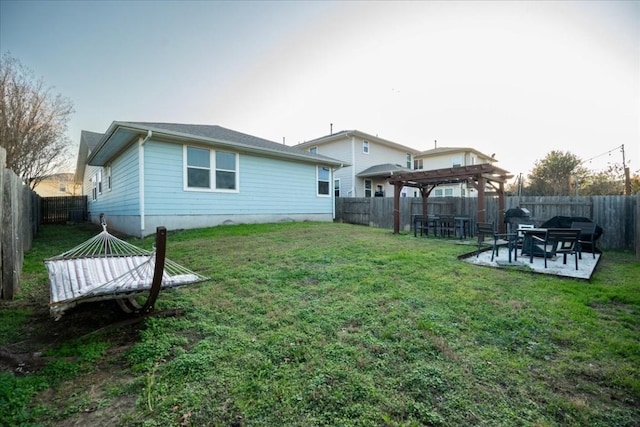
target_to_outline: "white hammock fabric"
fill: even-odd
[[[103,223],[103,231],[96,236],[68,251],[45,261],[50,281],[50,308],[52,316],[59,319],[66,310],[82,302],[113,299],[131,298],[136,295],[149,293],[153,279],[156,255],[155,251],[148,251],[123,241],[108,233]],[[161,289],[171,288],[204,281],[208,279],[166,258],[162,278]]]

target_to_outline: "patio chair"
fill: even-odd
[[[582,251],[583,245],[588,243],[592,253],[593,258],[595,259],[596,246],[595,242],[596,228],[596,224],[592,222],[571,222],[571,229],[580,229],[580,235],[578,241],[578,248],[579,258],[582,259]]]
[[[478,223],[477,227],[478,247],[476,256],[478,257],[483,244],[492,246],[492,250],[491,261],[493,261],[495,257],[499,256],[499,250],[500,246],[507,246],[509,253],[509,262],[511,262],[511,251],[513,247],[514,240],[512,238],[514,235],[508,233],[500,234],[496,232],[493,223]],[[489,241],[485,242],[486,237]]]
[[[533,245],[538,247],[544,253],[544,264],[547,269],[547,258],[556,256],[559,254],[563,254],[563,264],[567,263],[567,254],[573,254],[575,259],[575,267],[578,271],[578,240],[580,233],[580,229],[554,228],[548,228],[543,236],[531,235]],[[533,262],[533,251],[531,251],[530,262]]]

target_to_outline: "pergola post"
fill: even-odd
[[[499,232],[502,233],[506,232],[504,220],[505,206],[504,183],[500,182],[499,185],[499,192],[498,190],[499,200],[498,212]]]
[[[425,189],[424,187],[420,187],[420,191],[422,200],[422,213],[423,215],[427,215],[428,211],[428,206],[427,202],[429,194]]]
[[[402,183],[394,183],[394,203],[393,218],[394,234],[399,234],[400,228],[400,194],[403,186]]]
[[[485,189],[485,179],[481,174],[476,175],[477,180],[477,184],[478,200],[477,207],[477,222],[486,222],[486,212]]]

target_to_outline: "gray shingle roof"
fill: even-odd
[[[159,132],[168,132],[175,135],[179,135],[191,137],[199,137],[222,142],[226,142],[241,146],[250,147],[267,151],[315,159],[319,161],[328,161],[333,164],[340,161],[329,157],[315,154],[303,149],[289,146],[229,129],[216,125],[182,124],[174,123],[132,122],[118,122],[127,125],[148,130]]]
[[[83,130],[81,133],[81,142],[87,145],[89,151],[92,151],[98,144],[104,135],[105,134],[93,132]]]
[[[356,175],[360,177],[385,176],[389,176],[393,174],[408,172],[411,172],[412,170],[402,166],[394,164],[380,164],[369,167]]]

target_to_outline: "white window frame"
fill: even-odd
[[[96,175],[97,185],[97,194],[100,195],[102,194],[102,168],[100,168],[97,173]]]
[[[331,197],[331,192],[332,174],[331,168],[327,166],[317,165],[316,170],[316,192],[318,197]],[[320,193],[320,182],[327,182],[327,190],[328,188],[327,194]],[[328,179],[320,179],[320,169],[326,169],[329,174]]]
[[[363,153],[365,154],[369,154],[370,152],[370,146],[369,141],[365,140],[363,140]]]
[[[183,190],[187,192],[211,192],[234,193],[239,193],[239,176],[240,172],[239,165],[239,153],[237,152],[226,150],[216,150],[211,148],[192,145],[183,145]],[[210,187],[188,187],[188,168],[208,169],[209,173],[209,183]],[[188,166],[187,159],[188,148],[195,148],[209,151],[209,168],[205,168],[194,166]],[[227,172],[235,172],[235,189],[216,188],[216,171]],[[235,170],[217,168],[216,161],[216,153],[217,151],[233,154],[235,157]]]
[[[415,159],[413,160],[414,166],[413,170],[422,170],[424,166],[424,162],[422,161],[425,159]],[[419,167],[416,167],[417,166]]]
[[[443,197],[443,189],[439,188],[441,189],[436,188],[434,191],[434,196],[437,197]]]
[[[309,152],[313,154],[318,154],[318,147],[316,146],[309,148]]]
[[[372,180],[368,179],[365,179],[364,182],[364,197],[373,197],[373,184]],[[369,184],[369,188],[367,188],[367,183]],[[367,192],[368,190],[369,194],[367,196]]]
[[[340,194],[341,182],[340,178],[336,178],[333,180],[334,184],[334,197],[340,197]]]
[[[453,188],[444,188],[444,196],[447,197],[452,197],[454,194]]]
[[[112,189],[112,174],[111,167],[110,165],[106,167],[107,185],[107,191],[111,191]]]
[[[90,179],[90,181],[92,190],[92,201],[96,201],[97,199],[97,179],[95,175]]]
[[[413,162],[413,158],[411,153],[407,153],[406,156],[407,156],[406,161],[408,170],[409,169],[413,168],[412,167]]]

